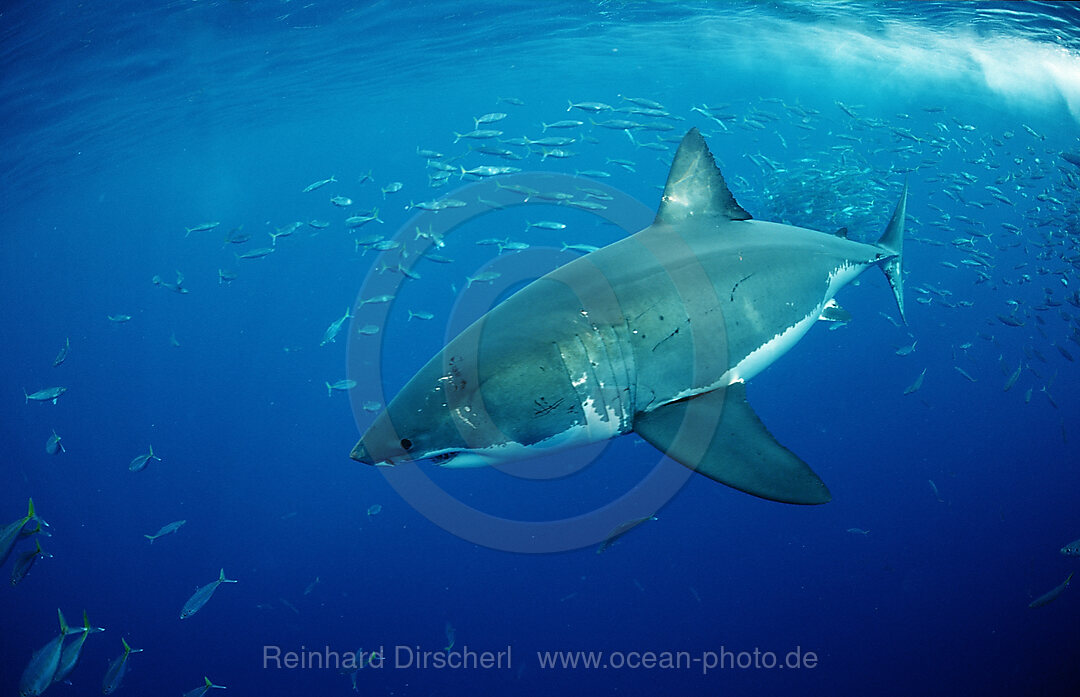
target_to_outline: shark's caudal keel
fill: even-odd
[[[684,138],[674,160],[655,221],[646,229],[552,271],[504,301],[459,335],[414,376],[369,428],[350,455],[370,465],[429,459],[449,467],[477,466],[531,457],[562,448],[609,439],[633,431],[677,461],[727,485],[764,498],[791,503],[824,503],[831,498],[825,485],[805,463],[773,439],[745,400],[744,383],[793,347],[818,319],[842,314],[832,297],[866,268],[878,264],[886,273],[903,316],[901,264],[906,186],[885,233],[875,245],[801,228],[753,219],[733,198],[700,134],[693,128]]]

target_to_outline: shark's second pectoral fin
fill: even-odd
[[[755,496],[781,502],[799,504],[820,504],[830,501],[831,496],[826,486],[807,464],[775,440],[746,401],[744,384],[738,382],[728,387],[667,405],[636,417],[634,430],[647,441],[678,462],[712,479]]]

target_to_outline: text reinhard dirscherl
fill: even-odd
[[[459,649],[422,650],[420,646],[396,645],[387,650],[384,646],[370,652],[363,650],[338,652],[325,645],[322,650],[314,650],[301,646],[299,650],[285,651],[278,645],[263,645],[263,669],[314,669],[353,670],[362,668],[429,669],[509,669],[511,665],[511,646],[499,651],[475,651],[466,645]]]

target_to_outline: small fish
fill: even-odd
[[[22,537],[24,527],[32,520],[37,519],[32,499],[29,499],[27,516],[15,521],[0,529],[0,567],[6,561],[12,550],[15,544]]]
[[[613,196],[601,190],[583,187],[579,187],[579,191],[585,192],[587,198],[593,198],[606,201],[610,201],[615,200]]]
[[[1021,361],[1013,373],[1008,378],[1004,386],[1003,391],[1009,391],[1015,384],[1020,376],[1024,366],[1023,362]]]
[[[309,595],[320,582],[320,577],[317,576],[312,582],[308,584],[303,593],[304,596]]]
[[[573,199],[574,195],[569,193],[556,191],[554,192],[542,192],[538,191],[532,195],[537,199],[561,202],[567,201]]]
[[[228,232],[225,237],[225,243],[240,244],[250,240],[252,233],[243,231],[243,225],[241,225]]]
[[[658,519],[655,515],[650,515],[622,523],[614,528],[602,542],[596,551],[597,554],[602,553],[623,536],[642,523]]]
[[[1075,557],[1080,556],[1080,539],[1078,539],[1061,548],[1060,553],[1065,556],[1070,556]]]
[[[275,251],[275,247],[266,248],[264,247],[251,250],[243,254],[236,255],[237,260],[258,259],[270,255]]]
[[[273,232],[268,233],[272,239],[272,246],[276,246],[276,239],[280,237],[285,237],[290,236],[304,224],[299,221],[295,221],[282,227],[278,228]]]
[[[346,207],[352,205],[353,201],[351,198],[344,196],[335,196],[330,199],[330,202],[334,205],[340,207]]]
[[[1045,140],[1045,136],[1037,132],[1030,127],[1025,124],[1021,124],[1021,127],[1026,131],[1032,136],[1040,140]]]
[[[543,161],[550,157],[561,159],[569,158],[577,155],[577,153],[572,151],[560,148],[541,148],[541,160]]]
[[[305,193],[313,191],[330,183],[336,182],[338,181],[335,176],[332,175],[330,178],[314,182],[305,187],[301,192]]]
[[[151,444],[149,449],[149,453],[139,455],[132,459],[129,465],[129,470],[133,472],[139,472],[146,468],[150,460],[162,461],[161,458],[155,455]]]
[[[219,585],[223,583],[237,583],[237,581],[227,579],[222,568],[218,579],[197,589],[184,605],[179,616],[181,620],[190,617],[200,610],[209,600]]]
[[[327,221],[317,219],[309,220],[307,224],[311,227],[318,230],[322,230],[328,228],[331,223]]]
[[[539,139],[525,139],[528,145],[535,145],[543,147],[562,147],[570,145],[577,142],[578,138],[566,137],[547,137]]]
[[[45,452],[50,455],[56,455],[67,451],[61,443],[61,438],[53,428],[52,433],[45,443]]]
[[[60,366],[66,359],[70,348],[70,338],[65,338],[65,344],[60,350],[54,360],[53,366],[56,367]]]
[[[526,229],[531,228],[535,228],[549,230],[561,230],[566,229],[567,225],[561,222],[549,221],[527,222],[526,223]]]
[[[1044,606],[1057,599],[1064,591],[1068,586],[1074,574],[1071,572],[1064,582],[1029,603],[1029,608],[1035,608]]]
[[[487,271],[485,272],[481,272],[473,276],[466,278],[468,288],[475,282],[491,283],[501,277],[501,273],[492,271]]]
[[[232,281],[236,280],[239,276],[234,272],[218,268],[219,285],[230,285]]]
[[[866,530],[859,528],[850,528],[846,531],[852,534],[857,534],[865,536],[869,535],[870,530]]]
[[[125,314],[118,314],[114,315],[107,315],[107,319],[112,322],[117,323],[124,323],[130,321],[132,318],[132,316]]]
[[[389,184],[381,189],[382,195],[385,200],[387,194],[390,194],[398,192],[404,187],[403,183],[398,181],[394,181]]]
[[[116,691],[121,685],[122,681],[127,669],[127,662],[130,654],[135,653],[142,652],[144,649],[132,649],[125,640],[122,636],[122,642],[124,647],[124,651],[122,655],[112,660],[108,667],[103,681],[102,694],[110,694]]]
[[[594,113],[598,113],[604,111],[612,110],[611,106],[603,103],[590,101],[586,102],[575,103],[571,101],[567,101],[569,105],[567,109],[568,112],[576,108],[577,109]]]
[[[29,663],[22,673],[19,685],[19,697],[30,697],[40,695],[51,685],[61,659],[64,639],[71,632],[66,623],[61,611],[57,609],[61,630],[61,634],[49,641],[46,645],[34,652]]]
[[[896,350],[896,355],[901,356],[905,356],[909,355],[914,351],[917,344],[917,340],[910,345],[901,347]]]
[[[506,240],[498,245],[500,254],[505,251],[521,251],[529,248],[531,246],[527,243],[523,242]]]
[[[377,334],[381,330],[377,325],[365,325],[357,329],[357,334],[364,335],[373,335]]]
[[[213,230],[221,224],[218,220],[211,222],[206,222],[198,224],[194,226],[185,228],[186,230],[185,237],[189,236],[193,232],[201,232]]]
[[[345,219],[345,225],[349,228],[357,228],[362,226],[371,221],[376,221],[380,223],[384,222],[379,216],[379,209],[375,207],[372,211],[359,215],[349,217]]]
[[[424,311],[414,311],[410,309],[408,311],[408,315],[407,322],[414,318],[422,320],[430,320],[434,318],[434,314]]]
[[[580,244],[572,244],[562,243],[561,251],[574,251],[586,254],[596,251],[600,248],[594,245]]]
[[[226,686],[217,685],[211,682],[209,678],[204,676],[204,685],[184,693],[182,697],[202,697],[208,693],[212,689],[226,689]]]
[[[447,264],[453,263],[454,260],[448,257],[442,255],[431,253],[422,254],[423,258],[428,259],[433,262]]]
[[[628,97],[623,95],[619,95],[622,100],[629,102],[638,106],[644,107],[648,109],[660,110],[664,110],[665,108],[662,104],[650,99],[638,97]]]
[[[148,539],[151,544],[157,539],[164,536],[175,533],[186,523],[186,520],[179,520],[163,525],[154,535],[144,534],[144,537]]]
[[[361,307],[366,304],[378,304],[390,302],[394,299],[394,295],[381,295],[379,296],[375,296],[371,298],[363,299],[359,302],[357,307]]]
[[[1007,326],[1018,327],[1024,326],[1024,321],[1012,315],[1008,315],[998,314],[997,316],[1000,321]]]
[[[381,513],[383,507],[379,504],[372,504],[367,510],[367,514],[369,518]]]
[[[345,314],[340,318],[331,323],[327,328],[321,341],[319,346],[324,346],[329,343],[335,342],[337,337],[346,321],[353,317],[348,306]]]
[[[519,184],[503,184],[500,182],[496,181],[496,188],[514,192],[525,196],[527,201],[529,197],[534,196],[540,193],[538,190]]]
[[[937,485],[935,484],[933,480],[928,480],[928,482],[936,499],[940,502],[945,503],[941,496],[938,489]]]
[[[380,411],[382,408],[382,403],[375,401],[366,401],[362,403],[362,408],[366,411],[374,413]]]
[[[87,614],[84,609],[84,623],[82,631],[77,639],[64,646],[58,666],[53,678],[53,683],[61,683],[65,681],[78,662],[85,641],[91,634],[105,632],[105,628],[93,627],[89,622]]]
[[[325,382],[328,392],[328,397],[333,395],[333,391],[347,391],[353,389],[357,384],[356,380],[348,379],[341,379],[332,384],[328,382]]]
[[[414,208],[436,212],[450,208],[458,208],[467,206],[467,202],[453,199],[439,199],[441,200],[426,201],[418,203],[410,203],[405,210],[410,210]]]
[[[608,209],[605,205],[591,201],[582,201],[568,200],[566,204],[580,209],[597,211]]]
[[[492,129],[478,129],[465,133],[460,133],[454,132],[455,138],[455,143],[464,138],[473,139],[488,139],[497,137],[503,135],[503,131]]]
[[[526,103],[519,98],[513,97],[498,97],[496,101],[498,103],[505,103],[517,106],[522,106]]]
[[[447,644],[444,648],[444,651],[450,652],[455,644],[456,631],[452,624],[449,621],[445,622],[444,633],[447,640]]]
[[[582,126],[584,122],[576,120],[562,120],[551,123],[541,123],[543,132],[550,128],[559,129],[575,128]]]
[[[486,124],[498,122],[508,117],[508,114],[500,112],[494,112],[485,114],[479,117],[474,118],[475,127],[478,127],[482,124]]]
[[[968,373],[958,366],[954,366],[954,369],[961,375],[971,382],[977,382],[977,379],[973,377]]]
[[[29,394],[24,390],[25,403],[27,403],[32,400],[39,402],[50,402],[55,405],[60,397],[67,392],[67,388],[62,386],[45,388]]]
[[[24,552],[18,556],[13,564],[10,580],[12,586],[18,585],[22,579],[26,577],[34,565],[37,559],[45,557],[50,558],[54,556],[42,550],[39,540],[35,540],[35,549]]]
[[[460,166],[461,178],[467,175],[483,178],[515,173],[522,171],[519,167],[505,166],[480,166],[467,170]]]
[[[181,271],[176,272],[177,279],[175,283],[166,282],[158,275],[153,276],[151,280],[153,284],[167,289],[180,294],[185,294],[191,291],[183,286],[184,276]]]
[[[593,125],[614,130],[630,130],[640,128],[642,124],[636,122],[623,119],[612,119],[599,122],[592,120]]]

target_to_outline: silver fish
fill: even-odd
[[[185,619],[193,615],[201,609],[212,596],[217,587],[223,583],[237,583],[237,581],[227,579],[222,568],[218,579],[199,588],[188,600],[184,605],[180,614],[180,619]]]
[[[66,393],[68,388],[61,386],[45,388],[33,393],[27,394],[24,389],[24,396],[27,404],[30,400],[41,402],[50,402],[55,405],[59,397]]]
[[[129,470],[133,472],[139,472],[146,468],[151,459],[161,461],[161,458],[155,455],[151,444],[149,449],[149,453],[139,455],[132,459],[129,465]]]

